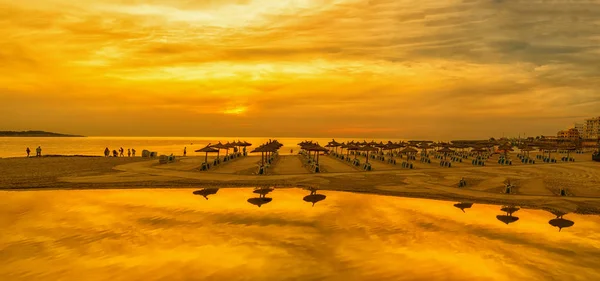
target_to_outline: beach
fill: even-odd
[[[440,167],[437,163],[427,164],[414,161],[415,169],[408,169],[374,160],[373,171],[365,172],[331,156],[321,155],[322,173],[314,173],[304,166],[300,155],[280,155],[266,175],[256,175],[257,165],[261,160],[260,156],[241,157],[206,171],[198,170],[205,157],[180,157],[173,163],[159,164],[158,159],[119,157],[70,157],[8,158],[0,159],[0,188],[6,190],[159,188],[248,187],[264,186],[285,187],[311,187],[320,189],[397,196],[498,204],[510,204],[539,209],[551,209],[577,213],[600,214],[600,174],[599,163],[591,161],[590,153],[573,155],[576,161],[564,163],[540,163],[531,165],[518,163],[508,166],[498,165],[492,158],[485,167],[473,166],[468,163],[460,163],[450,168]],[[507,179],[514,187],[510,195],[502,193]],[[459,189],[458,183],[463,177],[468,185]],[[566,196],[560,196],[560,188],[566,189]],[[209,157],[209,162],[215,157]]]

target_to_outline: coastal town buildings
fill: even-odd
[[[587,119],[585,119],[584,127],[583,132],[584,130],[583,137],[585,139],[598,139],[600,136],[600,115],[599,117],[595,117]]]

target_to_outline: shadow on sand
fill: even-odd
[[[212,195],[217,193],[219,189],[220,188],[205,188],[203,189],[194,191],[193,193],[194,195],[198,195],[203,196],[207,201],[208,199],[208,195]]]

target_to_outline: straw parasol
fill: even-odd
[[[269,149],[269,148],[264,145],[262,145],[249,152],[252,153],[256,153],[260,152],[261,154],[261,166],[264,166],[264,153],[270,150]]]
[[[379,149],[375,147],[368,145],[366,145],[357,149],[360,151],[365,151],[366,153],[366,163],[369,163],[369,152],[372,151],[378,151]]]
[[[206,153],[205,158],[205,163],[209,163],[207,161],[207,157],[208,153],[218,153],[219,151],[219,150],[214,148],[209,145],[211,145],[210,142],[207,146],[201,149],[194,151],[197,152],[201,152]]]
[[[328,151],[328,149],[321,146],[317,144],[313,144],[306,147],[306,150],[308,150],[310,154],[310,151],[314,151],[316,155],[316,163],[318,166],[319,160],[319,152],[326,151]]]
[[[217,153],[217,158],[219,158],[220,150],[223,149],[229,149],[229,146],[225,145],[220,142],[216,144],[211,146],[212,148],[216,148],[218,150]]]

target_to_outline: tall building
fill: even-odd
[[[598,117],[590,118],[585,120],[584,127],[584,138],[587,139],[598,139],[600,135],[600,116]]]

